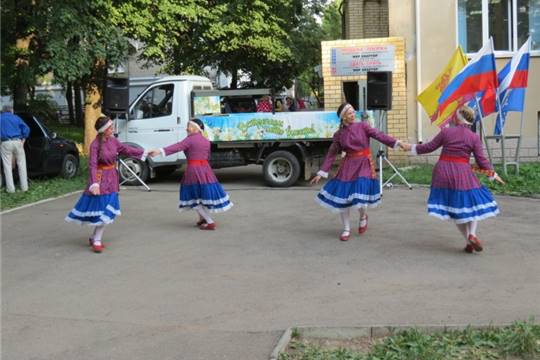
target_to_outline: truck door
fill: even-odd
[[[179,114],[180,100],[176,93],[179,93],[178,85],[172,83],[157,84],[148,88],[131,107],[127,127],[127,135],[125,141],[137,144],[147,149],[154,148],[160,148],[177,142],[179,138]],[[170,162],[178,160],[178,154],[174,154],[165,159],[161,155],[153,159],[158,162]]]

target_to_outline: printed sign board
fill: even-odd
[[[370,45],[370,46],[338,48],[331,48],[331,76],[341,76],[362,75],[372,71],[394,71],[394,67],[395,45]]]

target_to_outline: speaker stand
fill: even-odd
[[[384,186],[392,187],[393,186],[390,181],[397,176],[408,186],[409,190],[412,190],[412,186],[400,172],[391,162],[387,157],[384,149],[384,145],[380,142],[378,153],[377,151],[377,156],[379,167],[379,177],[380,193],[382,197],[383,191]],[[387,113],[386,110],[379,110],[379,120],[378,124],[379,130],[385,132],[386,126]],[[391,167],[394,172],[390,178],[383,183],[383,160]]]
[[[151,188],[126,164],[122,159],[118,158],[118,169],[120,173],[122,166],[135,177],[140,184],[145,187],[148,192],[150,192]],[[126,118],[126,121],[128,121],[128,117],[129,115],[127,111],[125,112],[111,112],[111,119],[113,116],[113,114],[116,115],[113,120],[114,136],[118,138],[118,131],[117,120],[120,114],[124,114]],[[127,180],[123,180],[119,185],[123,185]]]
[[[119,164],[119,169],[122,165],[126,169],[136,178],[138,182],[146,188],[146,190],[150,192],[151,190],[149,186],[129,167],[123,160],[119,158],[118,160]],[[120,185],[124,184],[127,180],[124,180],[124,181],[120,183]]]

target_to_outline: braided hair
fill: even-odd
[[[102,145],[104,141],[104,137],[105,137],[104,133],[99,133],[99,131],[97,135],[98,141],[97,158],[98,164],[101,157],[101,155]],[[106,116],[100,116],[97,120],[95,124],[95,127],[96,131],[97,131],[107,123],[110,119]]]
[[[475,110],[465,104],[458,109],[458,114],[456,114],[459,120],[460,120],[469,126],[473,124],[475,119]]]

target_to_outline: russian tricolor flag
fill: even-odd
[[[496,90],[498,82],[492,42],[491,40],[482,47],[471,61],[450,81],[448,85],[441,94],[438,101],[439,105],[438,109],[438,113],[442,113],[446,107],[452,103],[457,101],[460,105],[469,101],[479,92],[484,92],[482,99],[482,106],[486,112],[495,112],[495,106]]]
[[[512,111],[522,112],[524,108],[525,90],[528,84],[528,74],[530,51],[530,37],[519,50],[498,74],[499,88],[499,92],[500,110],[498,114],[494,131],[495,135],[500,135],[504,126],[507,112]]]

